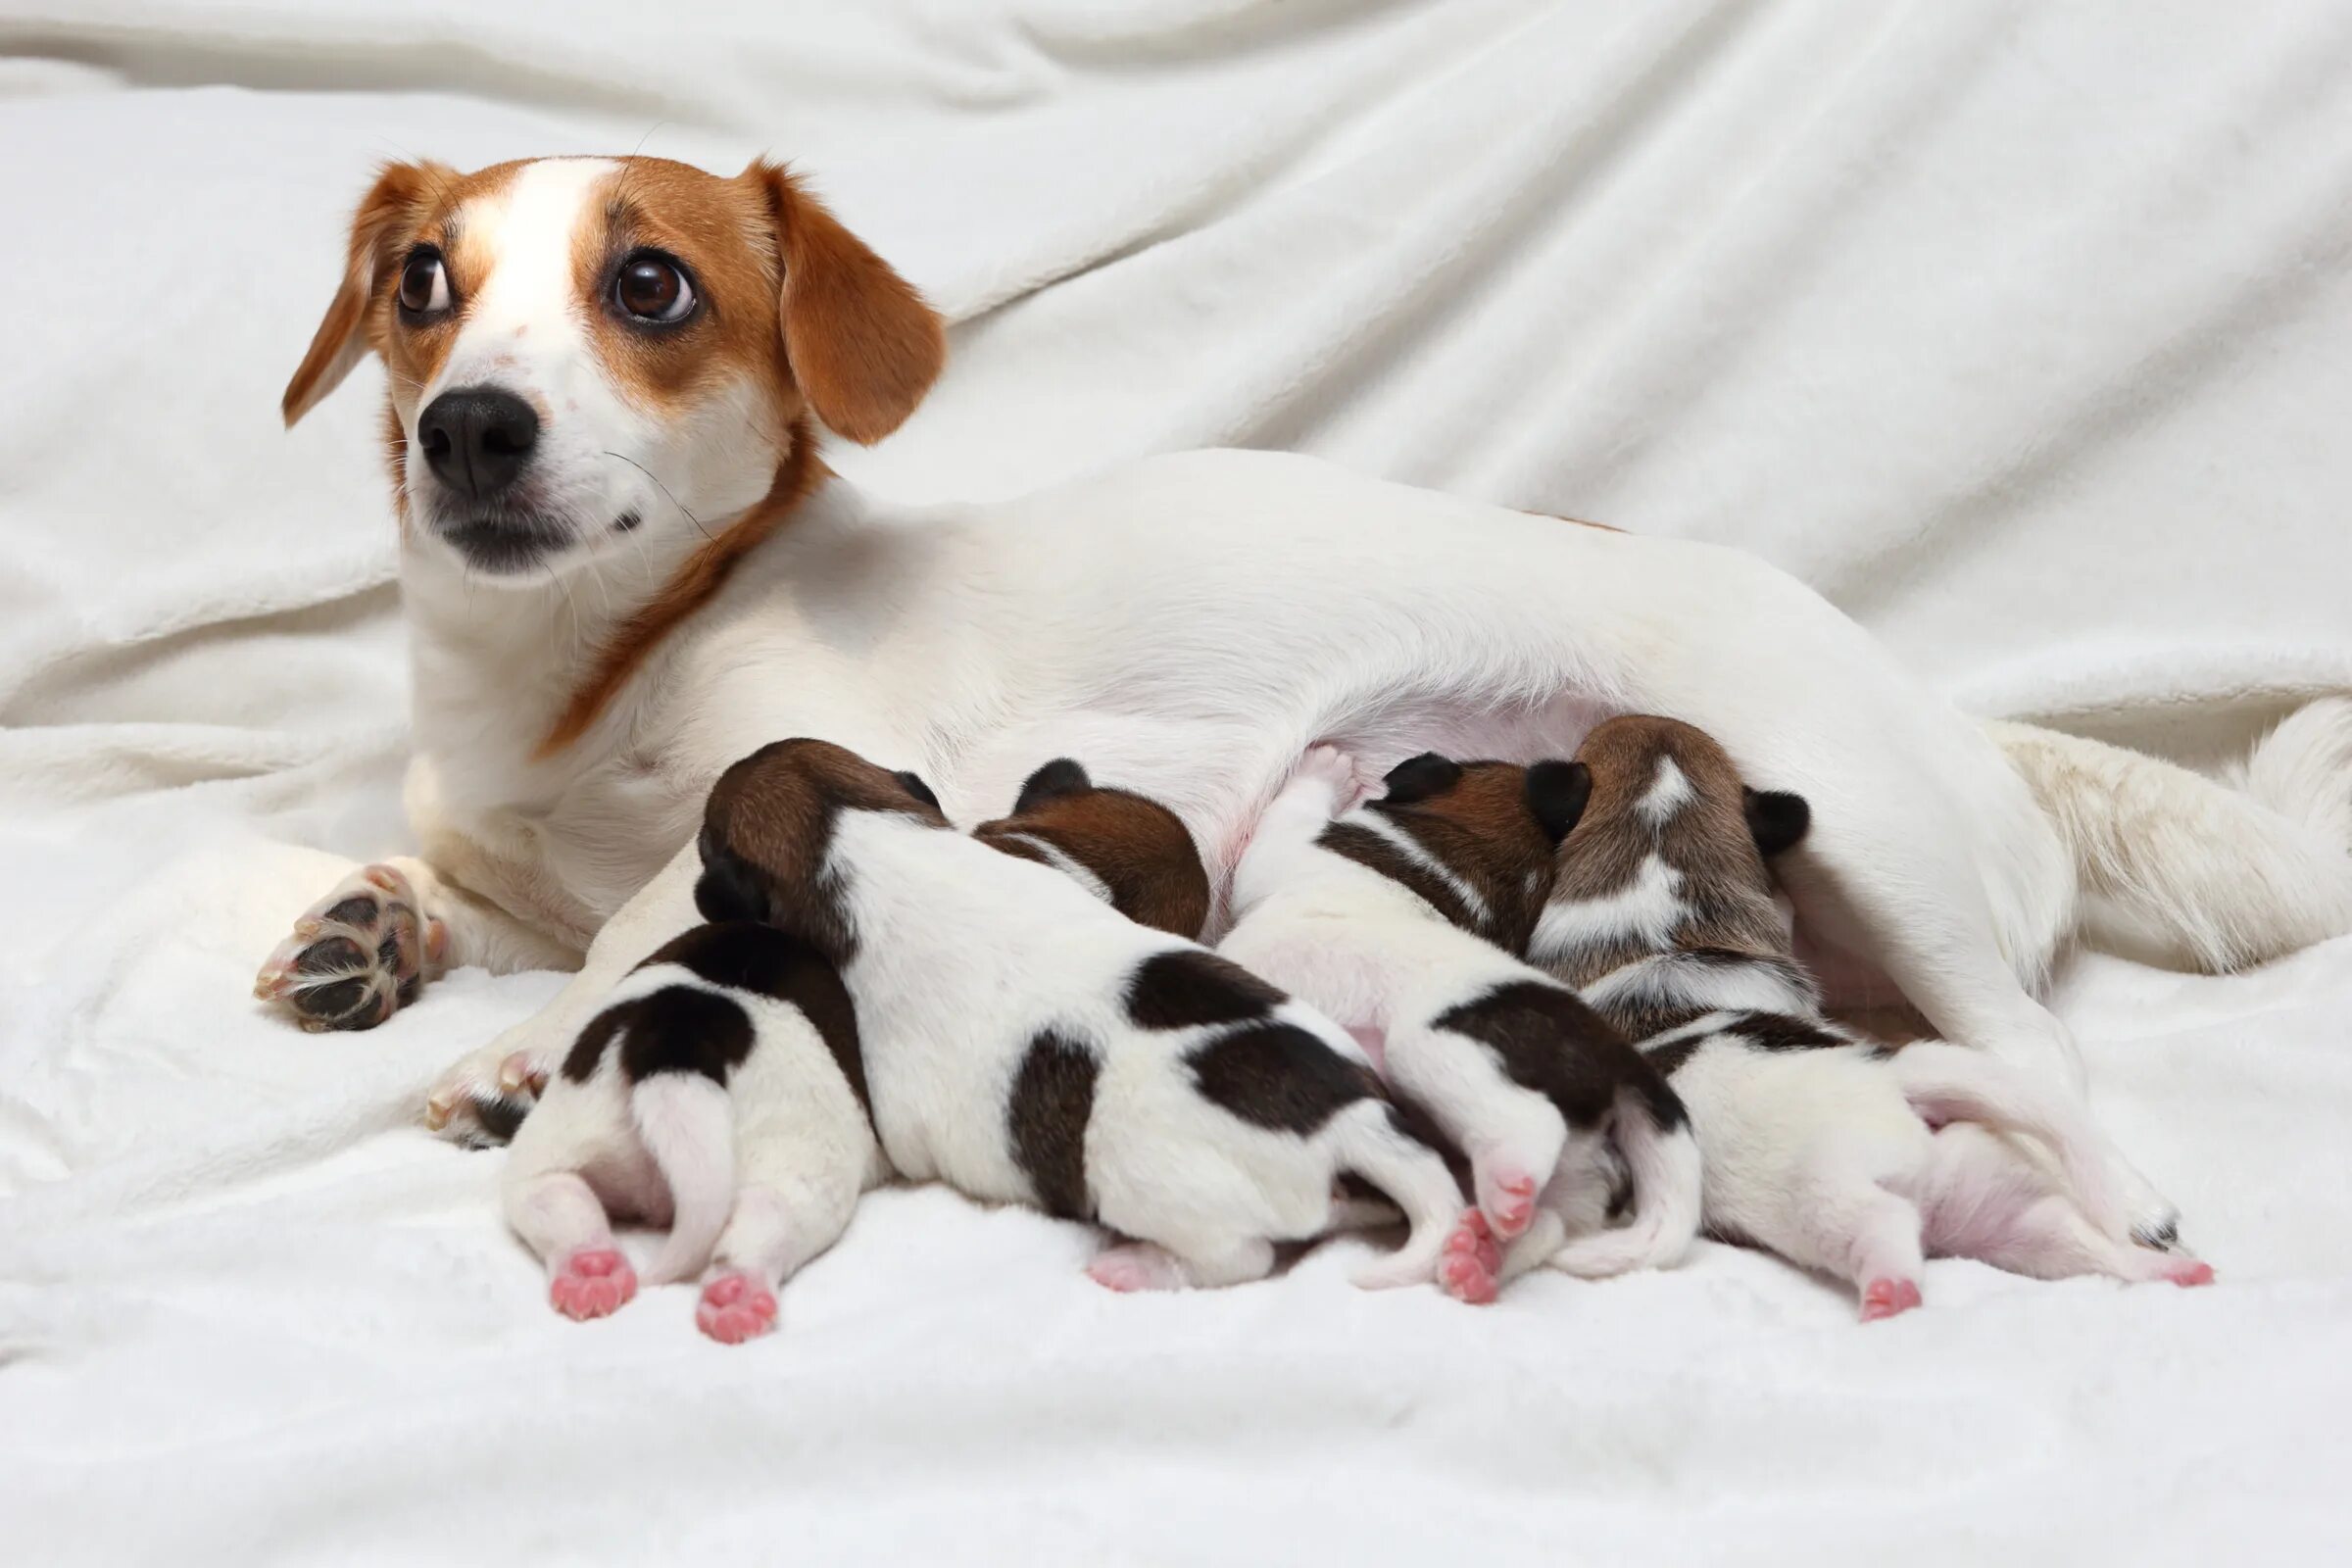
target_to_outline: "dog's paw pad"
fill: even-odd
[[[1866,1322],[1888,1318],[1921,1306],[1923,1298],[1917,1282],[1907,1279],[1879,1278],[1868,1282],[1862,1293],[1860,1318]]]
[[[1497,1240],[1507,1241],[1520,1235],[1527,1229],[1534,1216],[1537,1185],[1533,1177],[1520,1168],[1496,1164],[1475,1170],[1474,1179],[1479,1192],[1479,1202]]]
[[[1448,1235],[1439,1266],[1438,1283],[1445,1294],[1470,1304],[1487,1304],[1495,1299],[1498,1287],[1496,1277],[1500,1264],[1500,1253],[1485,1214],[1477,1209],[1468,1209]]]
[[[2180,1258],[2171,1261],[2165,1268],[2161,1277],[2180,1287],[2199,1287],[2211,1285],[2216,1279],[2215,1271],[2210,1264],[2193,1259]]]
[[[698,1327],[705,1335],[722,1344],[739,1344],[773,1331],[778,1313],[776,1298],[763,1280],[741,1270],[727,1270],[706,1282],[694,1315]]]
[[[610,1247],[581,1249],[567,1255],[550,1282],[550,1300],[557,1310],[570,1318],[583,1321],[609,1315],[635,1297],[637,1278],[623,1255]]]
[[[1318,782],[1329,787],[1335,798],[1334,814],[1348,810],[1384,787],[1379,777],[1367,772],[1348,752],[1325,742],[1309,748],[1300,760],[1295,775],[1298,779]]]
[[[308,1031],[373,1028],[417,998],[428,971],[447,944],[442,922],[424,919],[407,878],[394,866],[378,863],[356,872],[302,915],[256,975],[255,996],[286,1004]]]
[[[1110,1247],[1095,1256],[1086,1273],[1099,1284],[1114,1292],[1127,1293],[1183,1289],[1186,1283],[1179,1262],[1161,1247],[1139,1243]]]

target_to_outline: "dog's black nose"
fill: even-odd
[[[528,404],[511,393],[479,386],[447,391],[428,404],[418,418],[418,438],[431,470],[444,483],[468,498],[482,501],[497,496],[511,485],[522,469],[538,438],[539,419]]]

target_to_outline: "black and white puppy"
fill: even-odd
[[[1412,1226],[1405,1247],[1356,1275],[1360,1285],[1389,1286],[1432,1280],[1460,1194],[1440,1153],[1408,1131],[1347,1033],[1248,971],[1181,937],[1128,920],[1065,869],[955,833],[918,778],[890,772],[835,745],[803,738],[774,744],[732,765],[710,793],[701,844],[704,909],[762,921],[803,937],[835,961],[857,1005],[875,1126],[890,1163],[907,1179],[944,1181],[970,1196],[1097,1222],[1135,1240],[1099,1255],[1090,1272],[1115,1290],[1229,1285],[1269,1273],[1276,1243],[1321,1236],[1345,1210],[1338,1180],[1357,1176],[1394,1200]]]
[[[612,1001],[583,1031],[515,1135],[502,1182],[509,1223],[548,1265],[553,1305],[576,1320],[608,1315],[633,1297],[638,1281],[612,1237],[608,1213],[671,1227],[647,1278],[654,1285],[704,1274],[697,1323],[711,1338],[735,1344],[773,1328],[779,1286],[841,1236],[861,1194],[889,1177],[868,1118],[857,1024],[847,992],[832,964],[802,939],[755,922],[699,925],[655,953],[616,989]]]
[[[1700,1222],[1700,1161],[1682,1105],[1659,1074],[1567,987],[1519,958],[1549,887],[1552,851],[1583,804],[1566,763],[1457,762],[1431,753],[1392,769],[1380,798],[1353,805],[1362,784],[1346,756],[1322,746],[1311,751],[1260,822],[1236,872],[1235,924],[1219,951],[1317,1006],[1362,1039],[1394,1091],[1422,1109],[1468,1155],[1479,1208],[1465,1217],[1440,1271],[1446,1289],[1467,1300],[1492,1299],[1496,1284],[1493,1239],[1531,1237],[1515,1252],[1587,1277],[1673,1263],[1689,1249]],[[1633,1180],[1631,1219],[1619,1229],[1601,1229],[1625,1174]]]
[[[1917,1042],[1890,1054],[1828,1021],[1813,980],[1795,963],[1765,859],[1802,841],[1811,815],[1801,797],[1745,788],[1729,756],[1704,732],[1663,717],[1624,717],[1600,725],[1587,738],[1574,764],[1587,807],[1560,848],[1550,897],[1534,933],[1530,955],[1641,1043],[1688,1104],[1703,1154],[1707,1228],[1854,1283],[1865,1321],[1918,1306],[1924,1255],[1964,1255],[2038,1278],[2089,1274],[2203,1285],[2213,1271],[2190,1257],[2133,1247],[2107,1176],[2107,1152],[2075,1099],[1984,1053],[1940,1042]],[[2055,1160],[2035,1159],[2012,1133],[2044,1144]]]

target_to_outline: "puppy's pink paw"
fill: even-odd
[[[551,1304],[566,1316],[581,1321],[610,1315],[634,1297],[638,1283],[633,1271],[619,1250],[609,1248],[582,1248],[567,1256],[550,1282]]]
[[[1496,1298],[1500,1253],[1485,1215],[1478,1209],[1467,1209],[1447,1238],[1439,1268],[1439,1285],[1446,1294],[1470,1304],[1488,1304]]]
[[[1294,775],[1295,780],[1311,781],[1325,785],[1333,796],[1332,813],[1336,815],[1350,809],[1382,787],[1380,779],[1366,772],[1350,754],[1336,746],[1325,743],[1313,746],[1305,753]]]
[[[424,918],[407,876],[390,864],[373,864],[354,873],[296,920],[291,934],[270,955],[255,978],[255,997],[284,1004],[307,1031],[373,1028],[416,999],[446,946],[446,929],[439,921]]]
[[[1147,1243],[1131,1243],[1105,1249],[1093,1259],[1087,1270],[1090,1277],[1104,1288],[1121,1293],[1180,1290],[1187,1284],[1178,1261],[1162,1248]]]
[[[2213,1284],[2217,1275],[2210,1264],[2189,1258],[2173,1259],[2159,1276],[2180,1287],[2200,1287]]]
[[[739,1269],[730,1269],[707,1281],[696,1309],[696,1323],[703,1333],[721,1344],[739,1344],[773,1331],[778,1310],[775,1297],[763,1279]]]
[[[1865,1287],[1861,1298],[1860,1319],[1866,1322],[1888,1318],[1920,1306],[1923,1300],[1922,1294],[1916,1282],[1906,1279],[1880,1278],[1870,1281]]]
[[[1524,1169],[1510,1164],[1496,1163],[1478,1166],[1473,1172],[1480,1205],[1491,1225],[1494,1238],[1502,1242],[1515,1238],[1527,1229],[1534,1216],[1537,1182]]]

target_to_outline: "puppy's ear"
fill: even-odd
[[[798,386],[823,424],[854,442],[870,445],[896,430],[921,401],[945,365],[945,339],[940,319],[914,288],[845,226],[782,165],[757,159],[741,176],[765,192],[782,270],[780,316],[787,360]]]
[[[893,775],[907,793],[934,810],[943,809],[936,794],[920,776],[910,770],[900,770]]]
[[[348,243],[345,274],[281,400],[281,414],[288,428],[336,388],[372,346],[368,333],[369,309],[376,291],[397,263],[400,251],[434,191],[456,172],[441,164],[385,164],[355,215]]]
[[[1460,763],[1431,751],[1406,760],[1395,765],[1385,776],[1386,792],[1384,799],[1388,805],[1408,805],[1445,792],[1458,784],[1464,773]]]
[[[1810,814],[1808,803],[1800,796],[1791,793],[1772,791],[1761,792],[1743,786],[1744,812],[1758,850],[1768,858],[1793,847],[1805,837],[1809,828]]]
[[[746,861],[719,844],[712,833],[707,830],[701,837],[700,848],[705,868],[695,888],[696,906],[706,921],[766,921],[771,909],[765,880]]]
[[[1052,800],[1088,791],[1094,787],[1090,775],[1076,760],[1063,758],[1052,760],[1036,769],[1024,783],[1013,807],[1013,815],[1024,815]]]
[[[1592,781],[1589,767],[1583,762],[1556,760],[1538,761],[1526,770],[1525,800],[1552,845],[1558,845],[1575,826],[1589,803]]]

